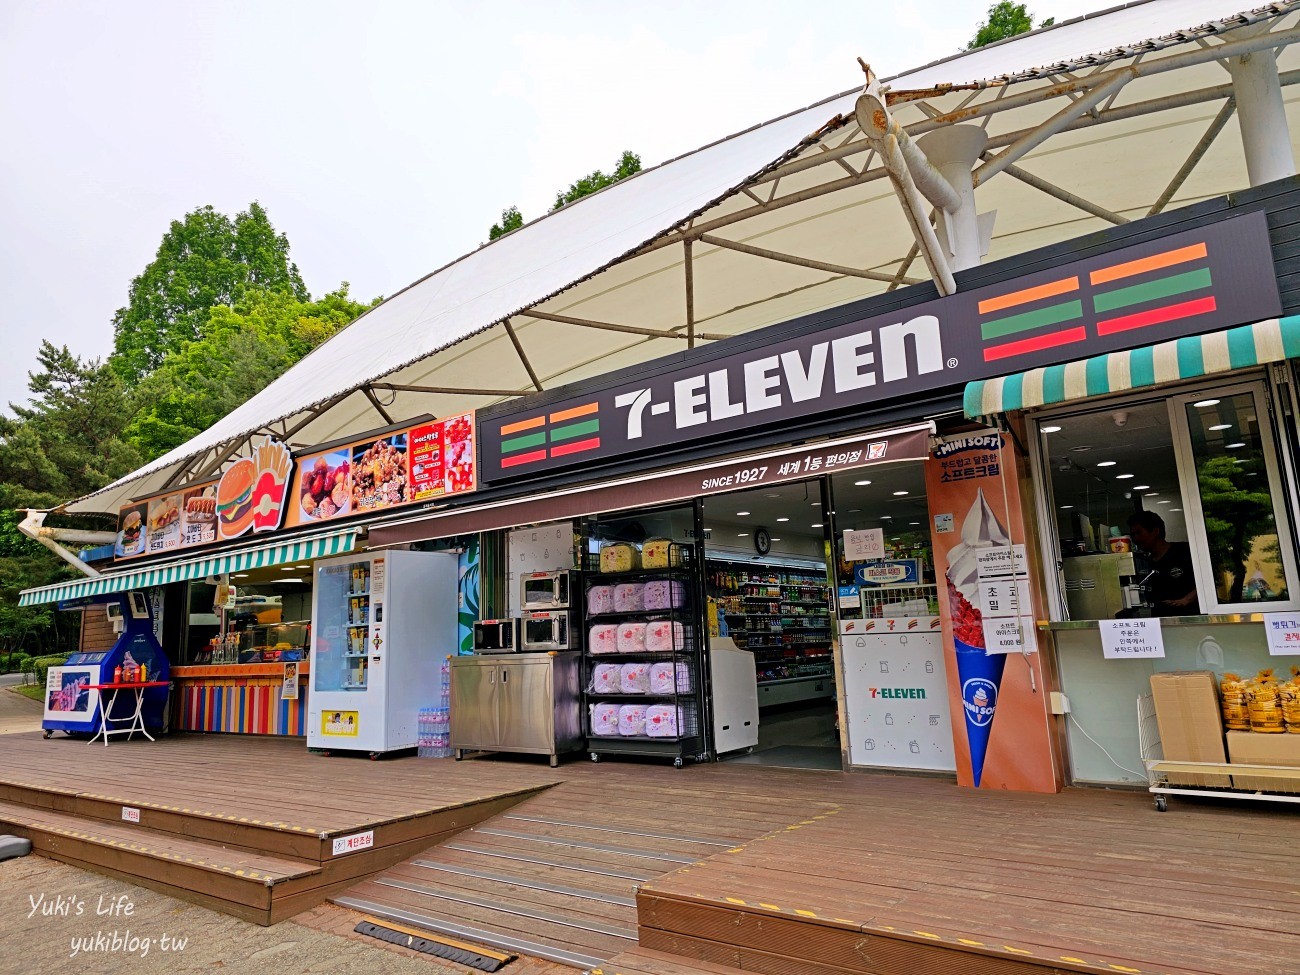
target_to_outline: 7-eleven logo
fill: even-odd
[[[502,468],[516,467],[547,459],[581,453],[599,448],[601,444],[600,436],[599,403],[592,402],[548,414],[544,413],[505,425],[501,428],[499,445]]]

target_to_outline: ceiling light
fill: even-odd
[[[909,492],[905,490],[899,490],[893,492],[893,496],[906,496]]]
[[[1040,427],[1040,432],[1046,434],[1061,432],[1062,427],[1058,425],[1052,425],[1048,426],[1044,426]]]
[[[1080,445],[1070,448],[1070,452],[1084,452],[1092,449],[1091,445]]]
[[[739,511],[735,513],[738,516],[746,516],[750,515],[750,511]]]
[[[813,501],[809,503],[813,506],[821,506],[821,502],[819,501]]]
[[[892,537],[891,536],[891,541],[900,541],[901,539],[900,537],[896,536]]]
[[[1159,492],[1150,492],[1143,496],[1150,497],[1154,497],[1158,496]]]
[[[1247,445],[1243,442],[1235,442],[1224,445],[1226,449],[1236,449],[1243,448]]]
[[[1074,506],[1067,504],[1060,506],[1061,510],[1069,510],[1074,508]]]
[[[292,566],[282,566],[280,571],[289,572],[293,572],[300,571],[298,567]]]
[[[738,537],[744,538],[745,537],[749,537],[749,533],[738,533]]]
[[[1220,403],[1220,399],[1208,399],[1204,400],[1198,401],[1193,404],[1195,408],[1207,408],[1215,406]]]
[[[771,542],[779,542],[783,540],[780,538],[769,538],[770,543]]]
[[[781,495],[776,493],[765,494],[765,498],[772,499],[780,499]]]
[[[1096,466],[1101,467],[1105,467],[1116,466],[1117,462],[1113,461],[1104,461],[1102,462],[1098,462]]]
[[[775,520],[778,522],[788,522],[790,519],[787,517],[779,517]]]
[[[1184,509],[1178,508],[1171,508],[1170,511],[1173,512],[1180,512]]]
[[[1162,500],[1156,503],[1163,505],[1166,504],[1171,504],[1172,502],[1170,500],[1166,499],[1167,500]]]
[[[909,525],[912,526],[919,526],[920,522],[910,522]]]
[[[248,578],[248,573],[241,573],[239,574],[234,574],[232,577],[237,579]]]
[[[870,479],[865,479],[863,480],[858,480],[854,482],[856,486],[867,486],[873,483]]]
[[[1145,485],[1137,485],[1133,486],[1133,490],[1138,491],[1144,491],[1149,489],[1150,485],[1143,484]]]
[[[281,583],[296,583],[300,584],[304,581],[300,578],[296,577],[288,577],[281,579]]]
[[[1132,474],[1122,474],[1116,476],[1116,479],[1130,479],[1136,476]]]
[[[862,509],[858,508],[860,509],[850,509],[849,508],[848,513],[860,513]]]
[[[881,515],[881,520],[892,520],[892,515],[885,514],[887,515]]]
[[[809,527],[816,529],[824,528],[822,523],[814,523]]]
[[[1219,431],[1229,429],[1231,430],[1232,424],[1228,423],[1210,425],[1207,430],[1214,431]]]

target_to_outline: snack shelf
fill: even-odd
[[[703,712],[702,622],[699,611],[699,564],[692,546],[652,539],[643,546],[659,564],[610,571],[614,560],[592,552],[584,561],[585,651],[583,655],[584,719],[590,756],[594,762],[609,754],[669,757],[680,768],[688,757],[703,761],[708,756],[700,719]],[[649,609],[609,609],[611,597],[631,608],[649,597],[649,593],[592,592],[600,587],[639,586],[660,590],[657,595],[673,605]],[[631,556],[626,543],[614,543],[624,551],[616,553],[624,563],[640,561],[640,553]],[[638,641],[663,645],[659,650],[636,646]],[[669,733],[651,736],[643,730],[652,727]]]

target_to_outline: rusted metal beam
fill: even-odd
[[[531,309],[518,313],[522,316],[559,323],[658,338],[685,340],[687,336],[679,331],[668,331],[635,326],[623,325],[543,312],[536,309]],[[695,339],[714,341],[729,337],[723,335],[695,332]]]
[[[1214,142],[1235,111],[1236,101],[1234,96],[1229,96],[1224,105],[1175,175],[1148,212],[1147,217],[1160,213],[1173,197]]]
[[[384,420],[386,425],[391,425],[395,422],[380,402],[370,386],[362,387],[363,393]]]
[[[411,392],[438,395],[465,395],[504,396],[509,397],[526,395],[531,391],[515,389],[464,388],[375,382],[370,384],[373,388],[404,392]]]
[[[530,379],[537,390],[541,391],[543,387],[531,364],[509,319],[505,319],[502,323]]]
[[[895,280],[896,274],[861,269],[814,260],[724,239],[712,235],[704,234],[699,237],[700,242],[767,259],[842,275],[890,283]],[[902,283],[911,284],[920,283],[921,279],[907,278]]]
[[[688,348],[694,348],[695,342],[695,320],[692,240],[689,238],[683,241],[684,255],[686,334]]]

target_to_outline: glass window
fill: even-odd
[[[1055,538],[1064,612],[1070,619],[1097,619],[1147,615],[1169,616],[1285,608],[1290,601],[1296,572],[1290,547],[1281,541],[1289,537],[1262,382],[1145,401],[1114,401],[1104,407],[1038,419],[1036,426]]]

